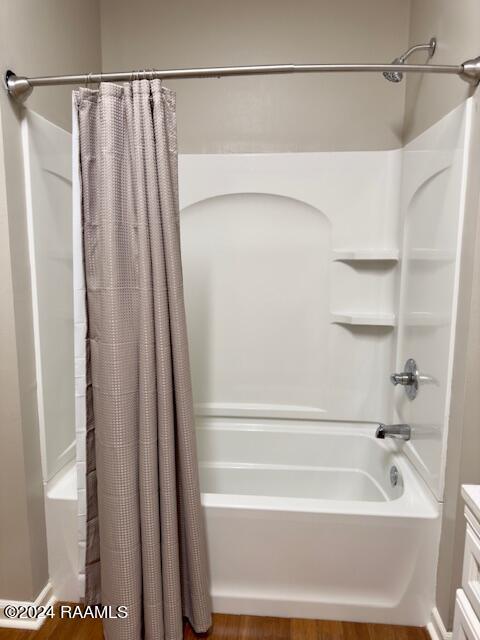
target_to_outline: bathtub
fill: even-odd
[[[205,514],[214,611],[243,614],[332,619],[422,626],[426,624],[434,604],[435,571],[440,523],[439,507],[402,452],[402,444],[374,439],[375,425],[278,420],[199,418],[197,422],[197,438],[203,506]]]
[[[47,537],[49,577],[54,597],[59,601],[79,601],[84,589],[80,572],[79,531],[85,526],[79,522],[78,509],[77,471],[75,462],[71,461],[62,468],[47,484],[45,488],[45,505]]]
[[[396,443],[373,439],[375,425],[261,419],[197,418],[197,436],[202,496],[206,526],[214,612],[378,622],[424,626],[434,605],[434,584],[440,520],[438,506]],[[83,593],[83,567],[78,562],[78,531],[85,528],[77,515],[77,486],[75,465],[70,465],[49,484],[46,499],[49,522],[56,523],[49,543],[49,561],[57,599],[77,600]],[[390,472],[395,465],[398,474],[396,487],[391,485]]]

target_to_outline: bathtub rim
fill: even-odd
[[[423,519],[434,519],[439,517],[440,506],[427,486],[397,443],[376,441],[376,444],[390,452],[403,477],[404,487],[402,495],[390,501],[356,501],[247,495],[237,494],[201,493],[201,502],[204,507],[238,510],[291,512],[324,515],[412,518]],[[279,426],[273,419],[270,425],[265,425],[263,419],[215,419],[216,424],[199,428],[221,429],[220,423],[230,425],[226,428],[245,430],[242,426],[248,423],[248,429],[258,428],[296,432],[300,429],[308,433],[323,433],[331,435],[342,433],[373,439],[372,434],[373,425],[349,423],[337,424],[333,423],[319,424],[303,424],[303,421],[287,421]],[[77,470],[74,464],[68,464],[48,483],[47,493],[49,499],[78,500]],[[59,482],[63,485],[69,476],[68,492],[57,492]]]
[[[386,501],[359,501],[285,497],[201,492],[202,505],[207,508],[219,508],[223,509],[280,512],[288,512],[345,516],[392,517],[415,519],[437,519],[440,514],[440,506],[425,483],[403,451],[404,444],[391,441],[383,441],[373,438],[377,423],[366,423],[300,420],[287,419],[283,420],[258,418],[206,416],[196,416],[196,431],[253,431],[314,434],[351,436],[368,439],[376,446],[388,452],[392,457],[392,461],[399,469],[403,479],[404,486],[402,494],[397,498]]]

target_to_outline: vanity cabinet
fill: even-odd
[[[457,591],[453,633],[453,640],[480,640],[480,485],[463,485],[462,490],[462,496],[465,502],[466,533],[462,581],[462,588]]]

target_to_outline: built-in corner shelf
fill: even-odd
[[[359,267],[363,264],[369,267],[369,275],[372,275],[371,267],[372,263],[381,270],[388,269],[395,265],[399,259],[399,249],[391,248],[384,249],[337,249],[333,251],[333,261],[350,263]],[[362,327],[370,327],[393,328],[397,322],[394,313],[377,312],[349,311],[331,312],[331,322],[335,324]]]
[[[425,248],[411,248],[407,256],[409,260],[439,263],[447,263],[452,262],[455,258],[455,252],[452,250],[441,250]]]
[[[341,249],[333,251],[333,261],[356,262],[398,262],[399,258],[399,251],[396,249]]]
[[[361,326],[394,327],[396,320],[395,315],[390,313],[377,313],[355,312],[336,312],[331,314],[331,322],[337,324]]]
[[[429,312],[417,312],[419,311],[406,314],[405,320],[405,324],[410,327],[442,327],[448,325],[451,319],[447,315]]]

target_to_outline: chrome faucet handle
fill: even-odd
[[[403,372],[391,374],[390,379],[393,385],[400,385],[405,387],[405,391],[409,399],[412,400],[416,397],[418,390],[419,374],[417,365],[414,359],[411,358],[406,361]]]

